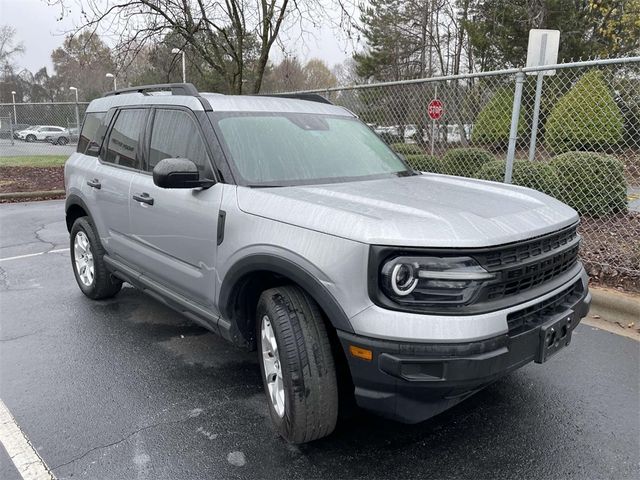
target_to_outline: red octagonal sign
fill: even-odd
[[[440,100],[436,99],[432,99],[428,106],[428,114],[431,119],[436,120],[440,119],[444,113],[443,104]]]

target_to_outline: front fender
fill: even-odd
[[[337,329],[353,333],[353,329],[347,315],[335,298],[316,276],[300,265],[288,259],[273,253],[261,253],[257,254],[250,254],[236,261],[227,272],[221,284],[218,303],[222,314],[224,318],[233,318],[234,297],[240,286],[242,279],[254,272],[271,272],[289,278],[307,292],[321,308],[327,316],[332,325]]]

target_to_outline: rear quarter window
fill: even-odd
[[[106,126],[104,121],[106,116],[106,112],[92,112],[86,114],[79,139],[78,141],[77,152],[97,157],[106,132]]]

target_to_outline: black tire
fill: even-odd
[[[105,253],[94,227],[87,216],[76,219],[71,229],[70,236],[70,254],[73,271],[78,285],[82,292],[88,297],[95,300],[103,299],[112,297],[118,293],[122,286],[122,281],[112,276],[108,270],[103,259]],[[82,281],[76,265],[76,251],[74,247],[76,236],[82,231],[89,241],[89,249],[92,255],[94,271],[93,278],[89,286]]]
[[[57,140],[57,145],[61,145],[62,146],[66,145],[70,142],[69,141],[66,137],[59,137]]]
[[[25,140],[28,142],[34,142],[36,139],[35,135],[31,134],[28,134]]]
[[[338,415],[338,390],[334,360],[322,313],[316,303],[299,288],[292,286],[286,286],[268,290],[262,293],[258,302],[256,314],[256,329],[260,368],[271,418],[278,432],[283,438],[292,443],[305,443],[327,436],[334,430]],[[267,317],[275,333],[284,387],[284,416],[279,416],[270,398],[265,371],[261,335],[262,321]]]

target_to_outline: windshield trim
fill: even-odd
[[[354,182],[411,176],[421,174],[411,168],[403,157],[389,147],[385,142],[380,139],[387,149],[397,157],[406,169],[393,172],[359,176],[288,180],[264,182],[251,182],[244,178],[236,165],[232,155],[221,131],[218,122],[225,118],[243,116],[280,116],[284,114],[293,114],[297,112],[275,112],[253,111],[225,111],[223,112],[210,112],[209,117],[220,147],[234,177],[236,184],[250,188],[270,188],[329,184]],[[377,135],[371,128],[355,116],[318,113],[313,113],[322,117],[343,119],[360,123]]]

